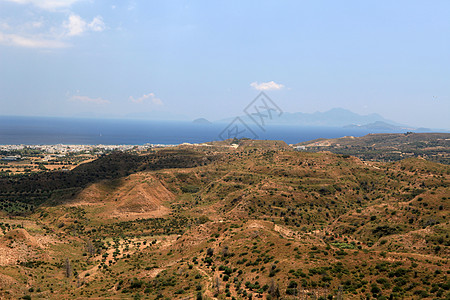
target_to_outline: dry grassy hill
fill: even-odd
[[[365,160],[380,161],[390,162],[391,161],[398,161],[406,158],[415,157],[425,158],[431,161],[447,164],[450,164],[450,133],[418,133],[409,132],[402,134],[387,133],[379,134],[370,134],[360,137],[346,137],[331,139],[320,139],[296,144],[296,146],[304,147],[308,151],[318,152],[319,151],[328,151],[339,154],[355,156]]]
[[[189,149],[198,162],[203,157],[217,157],[203,164],[152,169],[143,168],[117,178],[98,180],[73,193],[63,192],[54,193],[48,201],[26,216],[0,218],[0,288],[0,298],[11,299],[27,296],[32,298],[103,299],[413,299],[450,299],[449,263],[450,245],[449,229],[450,167],[416,158],[412,158],[393,163],[367,162],[354,157],[328,153],[312,153],[291,151],[284,143],[265,141],[239,141],[239,148],[229,147],[231,142]]]
[[[124,178],[106,182],[94,183],[83,190],[75,197],[71,200],[69,206],[81,208],[85,210],[90,219],[96,219],[99,221],[107,219],[124,220],[133,220],[137,218],[146,218],[163,217],[169,213],[170,209],[163,205],[169,203],[175,199],[175,195],[164,187],[161,182],[149,173],[139,173],[130,175]]]

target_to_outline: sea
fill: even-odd
[[[162,144],[169,145],[187,143],[199,143],[222,140],[235,137],[240,138],[245,137],[264,140],[282,140],[289,144],[293,144],[320,138],[334,138],[346,136],[363,136],[370,133],[384,133],[393,131],[377,131],[355,128],[327,127],[304,127],[289,125],[272,125],[256,126],[252,124],[236,123],[196,123],[189,121],[166,121],[106,119],[65,118],[49,117],[30,117],[0,116],[0,145],[48,145],[57,144],[80,145],[129,145]]]

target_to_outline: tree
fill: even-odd
[[[270,295],[274,298],[279,298],[280,296],[280,294],[278,284],[275,284],[274,280],[272,279],[271,279],[268,291],[269,295]]]
[[[223,250],[222,251],[222,256],[224,257],[228,257],[229,255],[229,250],[228,246],[224,246]]]
[[[72,268],[70,262],[68,258],[66,258],[64,266],[65,276],[68,278],[72,276]]]
[[[220,288],[220,279],[217,275],[214,280],[214,287],[215,289],[217,294],[219,294]]]
[[[89,255],[92,256],[95,254],[95,249],[91,241],[88,241],[86,245],[86,249]]]

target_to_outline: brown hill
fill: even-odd
[[[29,294],[36,298],[68,298],[233,299],[328,299],[332,298],[359,299],[413,299],[417,298],[444,299],[450,297],[450,284],[448,280],[450,167],[418,158],[412,158],[392,163],[362,161],[358,158],[330,153],[312,153],[262,147],[249,141],[237,149],[226,147],[205,148],[196,152],[198,159],[215,151],[221,159],[192,169],[182,167],[141,171],[120,178],[92,183],[72,197],[70,203],[42,206],[27,218],[35,221],[39,228],[24,228],[35,238],[42,234],[58,238],[60,242],[41,249],[50,259],[26,256],[23,263],[10,261],[8,267],[0,266],[0,272],[22,283],[24,278],[32,277],[34,292],[28,292],[30,284],[13,287],[15,294]],[[18,243],[29,244],[31,240],[24,231],[16,232]],[[6,234],[11,234],[11,225],[6,220],[1,225]],[[7,297],[6,290],[0,288],[0,297]],[[1,240],[10,243],[9,235]]]
[[[396,161],[411,157],[420,157],[429,160],[441,163],[450,164],[450,133],[415,133],[410,132],[403,134],[384,133],[382,134],[370,134],[360,137],[346,137],[331,139],[320,139],[299,143],[293,146],[308,151],[328,151],[339,154],[356,156],[364,160],[389,161]]]
[[[0,266],[10,265],[14,265],[18,262],[24,262],[29,260],[36,259],[39,255],[40,250],[43,248],[42,244],[34,237],[28,233],[25,229],[19,228],[7,232],[4,236],[0,237]]]
[[[91,185],[78,194],[74,200],[72,200],[68,206],[85,207],[88,213],[87,217],[95,219],[121,219],[119,220],[142,218],[161,217],[168,214],[170,210],[166,205],[175,198],[175,195],[166,189],[156,177],[148,173],[136,173],[119,180],[99,182]]]

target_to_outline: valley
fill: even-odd
[[[390,162],[363,160],[348,153],[295,151],[282,141],[257,141],[244,139],[210,143],[202,147],[184,145],[161,149],[151,149],[138,153],[114,152],[66,171],[41,172],[24,175],[1,174],[0,180],[0,299],[341,299],[450,299],[449,267],[450,241],[449,213],[450,193],[450,166],[415,157]]]

